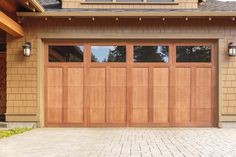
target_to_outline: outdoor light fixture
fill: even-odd
[[[236,44],[234,42],[230,42],[228,45],[228,55],[231,56],[236,56]]]
[[[25,42],[25,44],[23,46],[23,55],[27,57],[29,57],[31,54],[31,43],[29,42]]]

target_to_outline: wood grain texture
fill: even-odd
[[[89,69],[90,91],[89,99],[90,105],[90,123],[105,123],[106,121],[106,69],[104,68],[91,68]]]
[[[154,76],[153,80],[154,80],[153,86],[154,100],[154,117],[153,122],[156,123],[168,123],[169,121],[168,116],[169,118],[169,69],[167,68],[154,68]]]
[[[148,68],[133,68],[132,72],[133,76],[132,75],[133,81],[133,87],[132,85],[133,91],[132,90],[133,94],[132,100],[133,98],[132,111],[132,122],[135,123],[147,123],[148,121]]]
[[[126,93],[126,89],[127,91],[126,84],[126,68],[111,68],[111,78],[110,76],[111,82],[111,101],[108,113],[109,119],[109,123],[126,123],[126,98],[127,100]]]
[[[63,74],[62,72],[62,68],[48,68],[47,71],[48,71],[47,78],[48,83],[47,90],[47,118],[46,118],[48,123],[61,123],[62,121],[62,114],[63,96],[63,89],[62,78]]]
[[[84,85],[83,78],[83,68],[68,68],[68,94],[67,98],[68,96],[67,118],[67,122],[81,122],[81,124],[84,120],[84,113],[83,90]]]
[[[191,93],[190,95],[191,89],[191,83],[190,85],[191,77],[191,69],[189,68],[176,68],[175,71],[175,106],[172,107],[173,111],[174,123],[183,123],[190,122],[190,117],[191,99]]]

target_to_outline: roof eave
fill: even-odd
[[[232,17],[236,16],[236,11],[180,11],[162,12],[136,12],[132,11],[120,12],[108,12],[97,11],[99,12],[93,11],[87,11],[89,12],[83,11],[69,11],[71,12],[65,11],[56,12],[49,11],[51,12],[43,12],[39,13],[33,12],[17,12],[17,16],[22,17],[164,17],[162,16],[169,17],[217,17]]]
[[[40,4],[38,0],[29,0],[32,5],[34,6],[37,11],[41,13],[45,12],[45,11],[44,7]]]

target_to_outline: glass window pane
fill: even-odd
[[[75,45],[77,46],[49,46],[49,62],[83,62],[83,46],[79,46]]]
[[[179,62],[211,62],[211,47],[207,46],[177,46],[176,49],[176,61]]]
[[[168,58],[169,58],[168,54],[169,48],[168,46],[134,46],[134,62],[163,62],[168,63]]]
[[[126,62],[126,47],[124,46],[92,46],[91,49],[91,61],[94,62]]]

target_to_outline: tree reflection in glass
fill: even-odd
[[[211,47],[207,46],[177,46],[176,49],[176,61],[179,62],[211,62]]]
[[[92,46],[91,49],[91,61],[94,62],[126,62],[126,47],[124,46]]]
[[[83,62],[83,46],[49,46],[49,62]]]
[[[167,46],[134,46],[134,62],[161,62],[168,63],[168,52],[169,47]]]

